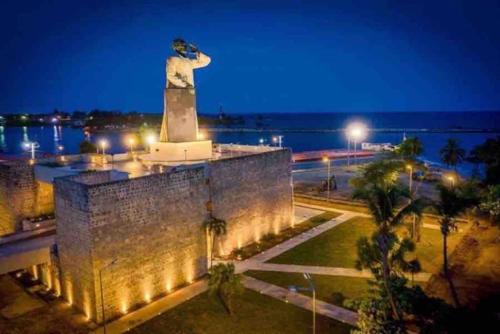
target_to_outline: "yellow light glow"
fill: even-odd
[[[153,134],[151,134],[146,137],[146,142],[150,145],[155,143],[156,141],[156,136]]]
[[[329,158],[326,156],[325,155],[322,159],[322,161],[326,163],[327,162],[329,162]]]
[[[120,310],[122,314],[126,314],[128,310],[127,305],[123,302],[121,306]]]
[[[108,145],[108,144],[107,140],[103,140],[105,139],[99,141],[99,146],[103,149],[107,147]]]
[[[151,301],[151,297],[149,293],[145,293],[144,296],[144,300],[148,303],[152,302]]]
[[[408,164],[407,163],[406,167],[409,171],[410,170],[412,169],[412,165]]]
[[[204,140],[205,138],[205,134],[200,132],[200,133],[197,134],[197,139],[200,140]]]

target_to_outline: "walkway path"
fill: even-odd
[[[252,261],[248,261],[246,265],[247,270],[269,271],[295,273],[304,273],[306,272],[311,274],[333,276],[355,277],[364,278],[372,278],[373,276],[370,271],[365,271],[367,270],[360,271],[354,268],[331,267],[317,266],[294,265],[284,264],[264,263]],[[416,273],[413,278],[416,281],[426,282],[430,279],[431,275],[430,273]],[[407,278],[411,278],[410,274]]]
[[[196,296],[206,291],[208,287],[207,279],[203,279],[178,290],[145,306],[122,317],[106,325],[106,330],[107,334],[116,334],[123,333],[159,315]],[[96,334],[104,334],[103,326],[99,328],[92,333]]]
[[[295,293],[281,287],[246,276],[243,276],[243,283],[245,287],[280,300],[284,301],[308,310],[312,311],[312,298],[299,293]],[[338,320],[351,325],[355,325],[357,321],[357,315],[355,312],[318,300],[316,302],[316,312],[327,317]]]

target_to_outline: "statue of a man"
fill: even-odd
[[[168,88],[194,88],[194,84],[193,69],[205,67],[210,63],[211,58],[199,51],[196,46],[187,43],[181,39],[175,39],[172,44],[172,47],[177,54],[176,56],[172,56],[167,59],[166,70],[167,81],[166,86]],[[190,53],[195,55],[194,59],[189,57]]]

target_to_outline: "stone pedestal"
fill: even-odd
[[[206,160],[212,158],[212,140],[199,140],[201,141],[179,142],[181,143],[167,142],[159,142],[151,144],[151,150],[150,154],[143,156],[142,159],[146,161],[155,162],[178,162],[191,161]]]
[[[164,94],[164,114],[162,127],[160,135],[160,142],[171,142],[175,143],[184,142],[193,142],[198,140],[198,126],[196,108],[196,103],[195,88],[166,88]]]

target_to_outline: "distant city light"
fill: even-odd
[[[259,142],[261,145],[264,143],[264,139],[262,138],[261,139],[260,137]]]

